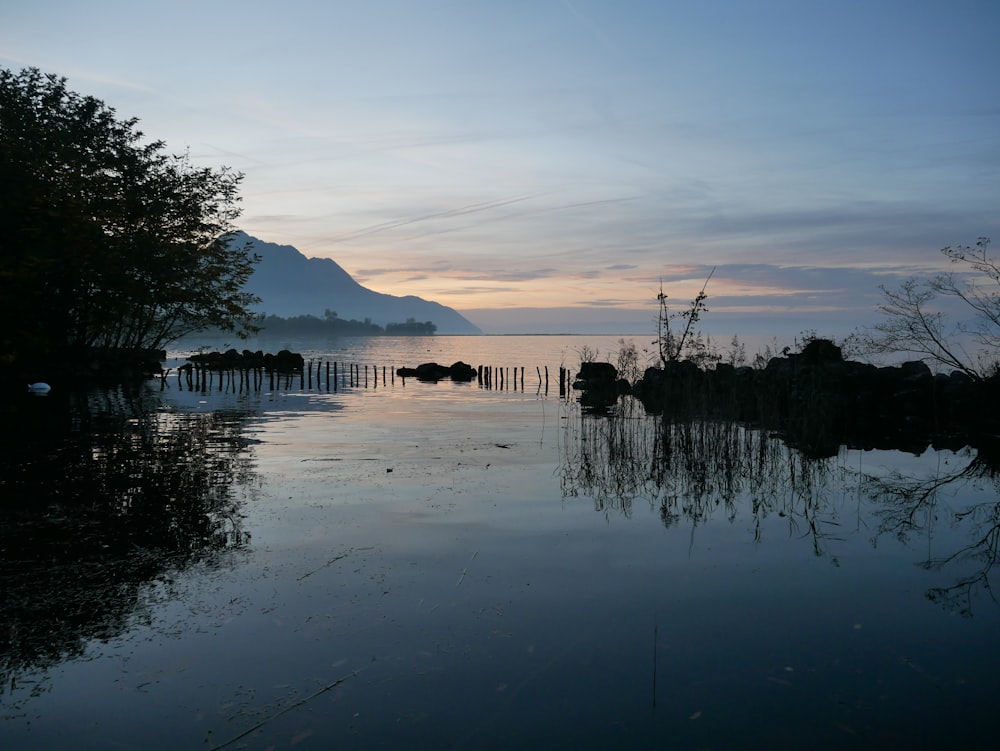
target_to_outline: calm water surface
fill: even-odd
[[[645,749],[994,747],[992,714],[1000,687],[999,608],[988,589],[1000,531],[995,464],[972,452],[903,453],[846,449],[830,460],[808,460],[769,436],[728,424],[665,425],[627,402],[616,419],[589,417],[534,378],[535,368],[576,366],[583,346],[611,353],[618,338],[438,337],[413,340],[354,339],[307,351],[310,357],[394,367],[428,361],[523,366],[530,375],[522,389],[490,390],[476,384],[407,382],[341,389],[187,392],[172,379],[131,394],[118,391],[27,399],[8,404],[2,473],[2,593],[0,597],[0,748],[641,748]]]

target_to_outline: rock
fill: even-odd
[[[461,361],[457,361],[450,366],[441,365],[435,362],[421,364],[414,368],[410,367],[401,367],[397,369],[396,374],[403,378],[412,377],[422,381],[434,382],[448,378],[454,381],[470,381],[476,378],[479,370]]]
[[[763,369],[737,368],[724,364],[705,371],[689,361],[671,361],[658,368],[649,368],[630,390],[649,414],[665,415],[678,419],[731,419],[772,430],[812,455],[828,455],[842,445],[903,448],[919,453],[934,441],[969,442],[1000,434],[1000,376],[980,382],[961,372],[934,375],[925,362],[917,361],[886,368],[844,359],[840,348],[827,340],[813,340],[799,353],[770,359]],[[616,386],[614,368],[606,363],[583,363],[573,387],[583,391],[580,402],[590,409],[606,411],[613,406],[621,389]]]
[[[461,381],[465,382],[473,380],[477,377],[478,369],[461,361],[457,361],[450,366],[450,378],[454,381]]]
[[[246,370],[262,368],[268,371],[284,373],[300,372],[304,369],[305,363],[303,356],[285,349],[275,354],[269,353],[265,354],[261,351],[252,352],[248,350],[238,351],[233,348],[222,353],[216,351],[205,353],[199,353],[186,358],[192,363],[209,370]]]

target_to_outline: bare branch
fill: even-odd
[[[908,278],[896,290],[880,287],[885,300],[878,308],[887,318],[870,328],[864,340],[869,351],[876,353],[911,353],[923,360],[961,371],[975,380],[982,380],[996,370],[997,352],[1000,348],[1000,264],[988,255],[989,238],[979,238],[976,247],[948,246],[940,251],[953,262],[967,267],[960,274],[952,273],[941,274],[927,279]],[[972,324],[961,321],[949,325],[943,313],[933,307],[937,297],[951,297],[961,302],[971,312]],[[963,348],[962,338],[970,339],[984,348],[976,359]],[[975,273],[988,280],[985,286],[974,278],[966,281],[962,277]]]

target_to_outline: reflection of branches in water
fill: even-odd
[[[927,478],[909,476],[897,471],[881,477],[868,474],[861,475],[864,490],[878,506],[877,515],[880,521],[873,543],[881,536],[890,534],[907,544],[916,535],[933,536],[935,522],[942,514],[951,521],[952,530],[965,529],[967,543],[951,553],[939,556],[929,554],[923,564],[924,568],[939,570],[955,565],[971,565],[972,572],[962,576],[951,586],[933,588],[926,593],[930,599],[953,611],[970,617],[976,593],[983,590],[996,602],[989,581],[989,575],[1000,554],[1000,502],[994,499],[976,502],[969,501],[961,508],[950,508],[940,494],[946,488],[952,503],[960,503],[959,497],[975,498],[989,484],[1000,490],[1000,480],[996,463],[989,461],[985,453],[968,449],[955,456],[968,459],[968,463],[956,470]]]
[[[566,420],[561,473],[563,497],[591,496],[596,510],[610,516],[614,511],[630,517],[634,499],[646,499],[659,513],[664,525],[675,526],[685,520],[697,527],[720,509],[731,522],[736,518],[741,497],[749,497],[756,539],[761,539],[761,520],[774,513],[788,520],[790,534],[811,535],[816,553],[823,554],[822,541],[831,537],[827,529],[833,523],[823,500],[831,490],[832,459],[813,460],[761,432],[730,421],[678,420],[648,416],[630,399],[622,399],[615,413],[603,417],[580,415],[577,421]]]
[[[177,572],[197,563],[219,564],[219,556],[246,544],[235,486],[247,484],[252,476],[252,463],[241,435],[245,416],[237,413],[179,413],[164,409],[149,392],[97,391],[84,400],[49,406],[46,414],[26,416],[16,443],[8,438],[0,467],[0,549],[0,697],[18,688],[18,677],[83,653],[89,639],[110,639],[141,619],[153,585],[169,588]],[[40,428],[34,429],[32,417],[40,417]]]
[[[613,418],[603,419],[588,416],[578,411],[576,420],[569,418],[564,423],[563,459],[560,468],[563,497],[575,497],[582,494],[590,495],[594,501],[596,510],[605,512],[618,511],[627,517],[631,515],[633,499],[646,497],[652,500],[649,491],[652,468],[649,463],[653,438],[650,434],[646,420],[633,409],[623,409],[620,404],[620,410]]]
[[[560,473],[563,497],[590,496],[597,510],[609,518],[616,512],[630,517],[634,499],[646,499],[668,527],[688,522],[693,530],[720,510],[732,522],[745,502],[749,504],[755,540],[762,540],[764,520],[774,514],[786,519],[790,535],[810,537],[815,555],[827,554],[830,542],[839,539],[838,495],[846,494],[847,479],[852,477],[862,496],[873,502],[878,527],[872,543],[889,534],[906,544],[917,534],[931,535],[936,517],[946,515],[953,533],[964,534],[966,542],[947,554],[927,557],[923,565],[929,569],[972,567],[953,586],[930,589],[928,597],[964,614],[971,614],[972,597],[981,589],[991,594],[989,575],[1000,554],[1000,505],[995,492],[981,501],[985,486],[1000,490],[1000,461],[986,449],[969,450],[953,455],[963,463],[957,470],[921,478],[896,472],[880,475],[848,471],[837,458],[813,459],[758,430],[727,421],[681,420],[647,416],[624,399],[613,413],[603,417],[583,415],[566,422]],[[952,504],[963,503],[959,508],[944,508],[940,496],[946,488]],[[858,524],[864,523],[859,506]]]
[[[946,607],[967,616],[971,616],[973,595],[980,590],[985,590],[993,601],[998,602],[989,583],[989,575],[1000,554],[1000,503],[984,503],[973,507],[955,515],[956,524],[970,519],[975,532],[970,543],[950,555],[928,561],[926,565],[932,568],[940,568],[957,561],[973,561],[976,567],[972,573],[961,578],[953,586],[932,588],[927,594],[930,599],[941,603]]]

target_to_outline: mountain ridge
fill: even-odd
[[[481,330],[452,308],[413,295],[399,296],[377,292],[362,285],[332,259],[308,258],[293,246],[267,242],[241,231],[235,234],[233,242],[249,245],[250,252],[257,254],[261,259],[247,283],[246,290],[261,298],[258,312],[284,317],[311,315],[322,317],[328,308],[344,319],[368,320],[379,325],[404,322],[408,319],[434,322],[438,334],[481,334]]]

